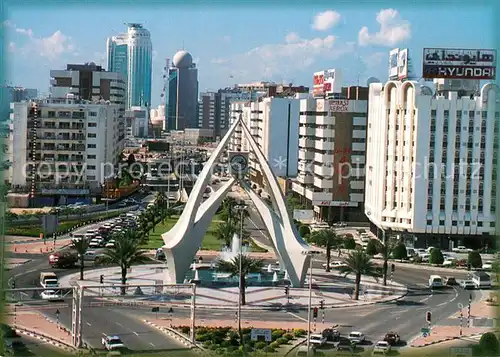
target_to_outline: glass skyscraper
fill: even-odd
[[[109,38],[107,42],[108,71],[122,73],[127,83],[127,108],[134,106],[151,106],[152,70],[152,45],[150,32],[140,24],[134,23],[129,23],[127,34],[122,34]]]

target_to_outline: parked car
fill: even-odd
[[[482,266],[482,269],[485,270],[492,270],[492,266],[493,262],[489,260],[486,261],[485,260]]]
[[[324,329],[322,333],[323,337],[324,337],[328,340],[326,341],[338,341],[340,338],[340,334],[338,330],[330,328],[326,329]]]
[[[353,332],[349,333],[348,338],[350,342],[355,343],[357,344],[362,343],[365,341],[365,337],[364,334],[358,331],[351,331]]]
[[[379,341],[375,344],[373,352],[381,352],[382,354],[386,354],[390,352],[391,348],[391,345],[386,341]]]
[[[457,285],[457,282],[455,278],[451,276],[448,276],[444,278],[444,285],[447,286],[453,286]]]
[[[54,301],[63,301],[64,299],[61,293],[54,290],[44,290],[40,295],[40,296],[43,300]]]
[[[468,290],[472,290],[476,288],[476,284],[471,280],[462,280],[460,284],[460,286],[464,289]]]
[[[391,331],[387,333],[384,338],[384,341],[388,342],[391,345],[396,345],[400,343],[400,335],[392,331]]]
[[[472,249],[467,248],[464,246],[458,246],[452,249],[452,251],[456,253],[467,253],[472,252]]]
[[[330,268],[337,269],[341,267],[345,266],[345,263],[341,261],[331,261],[330,264]],[[324,263],[323,265],[322,263],[323,268],[326,268],[326,263]]]

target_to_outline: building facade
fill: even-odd
[[[11,104],[12,111],[10,122],[11,134],[9,138],[7,156],[11,163],[8,179],[14,193],[26,193],[30,198],[32,206],[56,205],[88,200],[94,194],[98,194],[105,179],[114,175],[123,149],[123,141],[119,134],[120,128],[119,105],[100,102],[84,103],[69,93],[65,99],[49,99]]]
[[[108,70],[111,72],[121,73],[125,78],[127,84],[126,103],[127,108],[134,106],[151,106],[152,76],[152,45],[150,33],[142,24],[134,23],[129,23],[127,33],[108,38],[107,43],[107,56]]]
[[[299,195],[303,203],[309,208],[313,209],[317,219],[330,223],[341,221],[366,221],[363,213],[367,124],[368,99],[368,87],[343,87],[335,99],[309,97],[300,101],[300,114],[298,168],[298,174],[292,185],[292,190]]]
[[[268,161],[274,174],[279,177],[293,177],[297,175],[299,124],[299,111],[300,97],[308,94],[297,94],[293,97],[285,98],[272,97],[262,98],[260,100],[251,102],[245,101],[236,101],[231,104],[231,124],[241,117],[249,129],[252,136],[259,146],[263,154]],[[237,129],[231,138],[228,147],[229,151],[250,151],[249,158],[249,178],[254,183],[265,188],[267,184],[264,179],[262,169],[255,155],[251,151],[248,141],[242,133],[241,129]]]
[[[131,136],[141,138],[147,138],[149,134],[150,118],[149,119],[150,112],[147,107],[132,107],[125,111],[126,132],[126,136]]]
[[[451,245],[464,244],[479,249],[495,232],[496,213],[499,198],[497,168],[499,137],[500,107],[497,100],[498,88],[492,84],[485,84],[479,92],[462,90],[470,86],[459,80],[445,80],[449,85],[437,84],[445,90],[436,92],[414,81],[390,81],[383,85],[378,83],[370,85],[370,107],[368,119],[369,132],[368,145],[365,212],[372,223],[372,230],[400,234],[417,246],[439,246],[447,248]]]
[[[168,130],[183,130],[186,128],[197,128],[199,120],[198,115],[198,71],[190,53],[186,51],[178,51],[173,58],[173,65],[168,71],[168,85],[167,108],[167,116],[166,118]]]
[[[0,122],[9,120],[10,112],[10,103],[15,102],[19,102],[37,98],[38,93],[37,89],[30,89],[22,87],[17,87],[5,85],[0,85]]]

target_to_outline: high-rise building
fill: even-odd
[[[269,163],[274,174],[279,177],[293,177],[297,175],[298,149],[299,111],[300,97],[308,94],[296,94],[288,98],[270,97],[262,98],[257,101],[235,101],[231,103],[231,124],[240,117],[244,121]],[[265,182],[261,167],[255,155],[251,152],[248,141],[243,134],[241,130],[237,130],[230,140],[227,148],[232,151],[250,151],[249,160],[249,177],[252,182],[266,188],[267,183]]]
[[[500,109],[498,101],[499,88],[493,84],[485,84],[477,94],[476,87],[479,81],[440,79],[437,84],[437,92],[414,81],[390,81],[383,85],[379,83],[371,84],[369,94],[368,137],[367,148],[365,213],[372,223],[372,230],[381,234],[399,234],[407,244],[413,244],[417,247],[433,246],[447,248],[451,245],[464,245],[477,249],[491,243],[494,238],[499,198],[497,166],[498,167]]]
[[[126,137],[137,137],[144,138],[148,137],[149,126],[150,118],[150,112],[147,107],[132,107],[125,111],[126,131]]]
[[[127,108],[134,106],[151,106],[152,76],[152,45],[150,32],[140,24],[136,23],[129,23],[127,33],[111,37],[107,39],[107,53],[108,71],[120,73],[125,76],[127,84]]]
[[[315,218],[330,223],[347,220],[352,221],[362,221],[364,217],[363,205],[364,199],[364,172],[366,149],[368,98],[368,87],[344,87],[339,90],[332,99],[324,96],[315,98],[311,97],[301,100],[300,106],[299,149],[298,175],[292,184],[292,189],[300,198],[305,205],[314,210]]]
[[[64,98],[54,98],[11,104],[12,111],[10,122],[11,135],[9,136],[7,157],[10,163],[8,180],[14,192],[26,195],[32,206],[50,206],[71,203],[77,201],[89,201],[90,196],[99,194],[105,179],[111,177],[121,156],[123,142],[118,136],[120,122],[118,105],[107,103],[103,100],[91,102],[78,99],[71,93]]]
[[[190,53],[183,50],[176,53],[173,59],[173,65],[168,71],[168,86],[167,109],[167,115],[166,117],[168,130],[183,130],[186,128],[198,128],[198,71]]]
[[[10,103],[15,102],[19,102],[37,98],[38,93],[37,89],[29,89],[21,87],[17,87],[6,85],[0,85],[0,122],[9,120],[10,110]]]

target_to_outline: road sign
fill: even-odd
[[[469,357],[473,355],[472,350],[472,348],[468,347],[450,347],[449,352],[449,356],[452,357],[459,357],[457,356],[465,357]]]
[[[421,328],[421,333],[423,337],[426,337],[430,335],[430,329],[428,328]]]
[[[251,331],[251,340],[256,341],[258,341],[263,340],[267,342],[271,342],[272,340],[272,334],[270,329],[259,329],[253,328]]]

